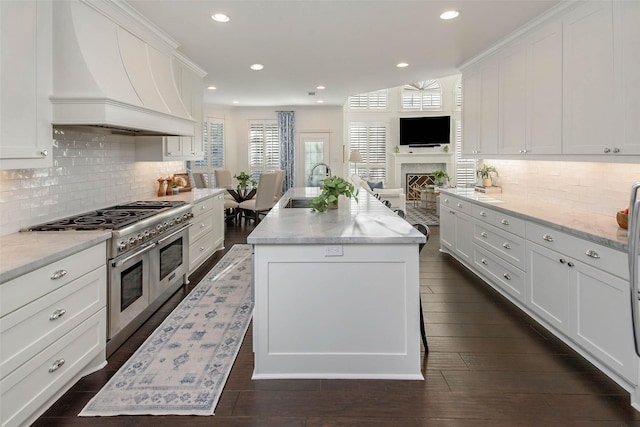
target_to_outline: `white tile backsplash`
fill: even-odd
[[[158,187],[157,178],[185,171],[185,162],[136,162],[134,139],[128,136],[55,129],[52,154],[54,163],[52,168],[7,170],[0,171],[0,235],[12,233],[28,226],[128,201],[149,199],[156,196]]]
[[[517,193],[534,203],[564,206],[578,210],[613,216],[617,211],[628,207],[631,184],[640,180],[640,165],[623,163],[601,163],[550,161],[484,160],[486,164],[496,166],[499,173],[497,184],[502,186],[504,193]]]

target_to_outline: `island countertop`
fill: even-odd
[[[290,199],[312,198],[319,194],[320,188],[296,187],[287,191],[276,205],[247,238],[247,243],[252,244],[400,244],[413,243],[417,244],[426,242],[425,236],[387,207],[366,192],[360,191],[358,197],[360,201],[341,199],[337,209],[331,209],[326,212],[314,212],[309,208],[286,208]]]

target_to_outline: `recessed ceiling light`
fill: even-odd
[[[257,64],[253,64],[249,67],[253,70],[258,71],[263,69],[265,67],[261,64],[259,64],[255,63]]]
[[[239,101],[235,100],[231,102],[234,104],[239,104]]]
[[[403,68],[408,67],[409,64],[405,62],[402,62],[395,65],[399,68]]]
[[[325,101],[321,100],[318,100],[317,103],[322,103]]]
[[[326,87],[322,85],[320,85],[315,88],[319,90],[324,90]]]
[[[208,86],[207,89],[210,90],[215,90],[218,88],[214,86]]]
[[[459,12],[454,10],[450,10],[442,13],[440,16],[441,19],[446,20],[453,19],[459,16]]]
[[[221,13],[216,13],[211,16],[211,17],[214,21],[223,23],[228,22],[229,22],[230,18],[228,15]]]

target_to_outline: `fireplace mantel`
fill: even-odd
[[[452,177],[454,173],[453,166],[453,155],[450,153],[438,152],[440,153],[393,153],[394,162],[395,180],[394,182],[401,185],[404,181],[404,177],[401,177],[402,164],[445,164],[445,171]]]

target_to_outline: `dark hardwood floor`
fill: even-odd
[[[423,360],[424,381],[340,380],[251,380],[253,358],[251,328],[248,332],[213,417],[177,416],[136,416],[81,418],[76,416],[84,406],[182,299],[184,294],[181,290],[170,300],[109,358],[107,367],[82,379],[42,416],[35,422],[36,426],[293,426],[373,426],[475,426],[588,426],[597,427],[640,426],[640,414],[630,406],[628,393],[463,268],[449,256],[439,253],[439,229],[433,226],[431,239],[421,254],[420,271],[422,300],[430,352]],[[252,226],[227,225],[225,246],[227,250],[236,243],[245,243]],[[191,290],[223,255],[222,250],[191,276]]]

